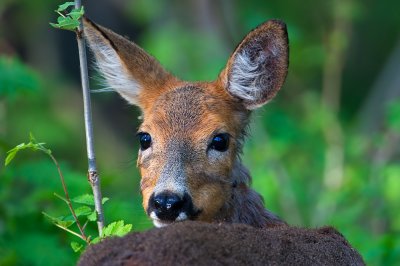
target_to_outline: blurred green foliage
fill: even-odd
[[[129,36],[159,59],[163,65],[181,78],[191,80],[214,79],[225,64],[230,53],[247,31],[269,18],[282,18],[288,25],[290,44],[290,70],[285,86],[276,98],[267,106],[254,114],[250,137],[244,148],[244,163],[251,170],[254,188],[263,195],[267,206],[291,224],[314,227],[329,224],[339,229],[370,265],[396,265],[400,259],[400,167],[399,163],[400,101],[377,102],[386,108],[372,129],[365,129],[360,125],[363,115],[370,118],[363,107],[381,73],[385,71],[385,63],[398,44],[400,19],[400,2],[394,0],[382,1],[333,0],[329,1],[226,1],[141,1],[98,1],[94,4],[88,1],[85,10],[90,18],[124,35],[130,27],[136,30]],[[57,33],[48,27],[48,21],[54,21],[54,1],[7,0],[0,3],[0,54],[0,99],[0,161],[4,161],[6,151],[25,139],[30,131],[47,143],[59,160],[72,197],[91,192],[86,179],[86,160],[82,112],[77,69],[79,61],[67,61],[78,56],[73,35],[65,32]],[[71,237],[55,227],[42,216],[41,211],[62,215],[66,207],[53,197],[53,193],[62,194],[61,185],[51,161],[37,154],[21,153],[9,168],[0,167],[0,265],[70,265],[76,262],[77,256],[70,247]],[[141,206],[138,173],[134,165],[134,155],[138,145],[134,141],[137,112],[111,94],[93,94],[95,143],[104,196],[111,198],[105,207],[106,221],[121,220],[133,224],[133,230],[144,230],[152,227]],[[338,75],[339,108],[335,111],[324,96],[324,88],[329,85],[329,73]],[[112,26],[116,20],[124,24],[122,30]],[[102,16],[101,10],[107,10],[107,16]],[[378,112],[378,106],[373,104],[373,110]]]
[[[10,102],[17,97],[25,94],[31,92],[36,92],[40,88],[37,76],[33,71],[33,70],[26,66],[17,58],[1,56],[0,59],[0,98],[7,98]]]

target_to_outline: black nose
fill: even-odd
[[[154,211],[158,218],[162,220],[174,221],[178,216],[182,212],[186,212],[191,206],[191,199],[187,196],[180,197],[176,194],[169,192],[164,192],[166,193],[161,193],[157,195],[153,194],[149,200],[149,212]]]

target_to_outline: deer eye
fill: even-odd
[[[213,137],[212,141],[210,144],[209,148],[212,149],[222,152],[226,151],[228,149],[229,145],[229,135],[226,133],[222,133],[224,134],[219,134]]]
[[[140,142],[140,148],[141,150],[145,150],[149,148],[151,145],[151,138],[150,134],[143,132],[141,132],[137,134]]]

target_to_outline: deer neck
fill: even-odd
[[[221,211],[221,215],[215,220],[219,222],[244,223],[256,227],[271,227],[283,225],[287,224],[270,211],[265,209],[263,199],[259,194],[250,187],[251,181],[251,177],[248,170],[247,170],[238,159],[233,169],[231,178],[232,182],[232,190],[230,198]]]

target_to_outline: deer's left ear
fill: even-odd
[[[224,71],[221,73],[220,78],[225,88],[231,96],[242,101],[245,107],[250,110],[261,106],[273,98],[284,82],[287,74],[289,50],[288,47],[288,39],[286,25],[282,22],[278,20],[270,20],[259,26],[248,34],[238,46],[231,56]]]

